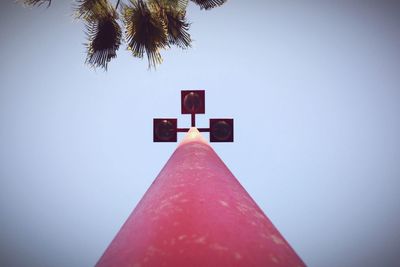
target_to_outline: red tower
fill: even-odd
[[[97,263],[96,267],[267,267],[271,266],[292,267],[306,266],[303,262],[229,170],[196,128],[191,128],[184,139],[180,144]]]

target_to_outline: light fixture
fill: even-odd
[[[196,114],[205,114],[205,90],[183,90],[181,93],[181,114],[191,114],[191,127],[196,127]],[[153,142],[177,142],[177,132],[188,132],[190,128],[177,128],[177,118],[158,118],[153,120]],[[233,142],[234,138],[233,129],[234,126],[233,119],[227,118],[223,118],[219,119],[210,119],[209,128],[196,128],[201,132],[210,132],[210,142]]]
[[[177,140],[177,119],[165,118],[158,118],[153,120],[153,141],[156,142],[176,142]]]
[[[233,142],[234,137],[233,132],[233,119],[210,119],[210,142]]]

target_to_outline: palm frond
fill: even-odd
[[[106,17],[102,17],[97,20],[92,20],[87,23],[86,27],[87,29],[88,43],[86,44],[87,48],[87,54],[86,63],[94,67],[101,67],[107,70],[107,66],[111,59],[116,58],[116,51],[118,50],[121,43],[122,32],[120,27],[117,21],[117,15],[115,11]]]
[[[176,11],[185,11],[187,7],[189,0],[148,0],[149,5],[157,5],[163,9],[172,9]]]
[[[111,12],[113,12],[113,8],[111,4],[106,0],[77,0],[77,4],[74,9],[75,9],[75,16],[78,18],[83,19],[87,21],[95,21],[99,19],[104,17],[108,17]]]
[[[51,4],[51,0],[23,0],[23,4],[27,6],[41,6],[43,4],[47,3],[47,7],[49,7]]]
[[[183,11],[181,10],[186,10],[186,9],[188,5],[189,0],[167,0],[168,2],[173,4],[175,6],[176,10]]]
[[[132,51],[133,56],[142,58],[145,52],[146,53],[149,61],[149,67],[155,67],[163,61],[160,53],[160,49],[165,48],[168,44],[168,31],[166,23],[161,13],[159,6],[153,5],[149,6],[142,0],[130,0],[131,5],[123,7],[123,14],[126,38],[128,43],[128,49]]]
[[[201,9],[206,9],[206,10],[219,6],[223,5],[227,0],[190,0],[200,6]]]
[[[184,49],[191,47],[191,38],[188,32],[190,24],[186,20],[185,11],[176,11],[172,9],[165,10],[165,14],[168,26],[168,43],[175,45]]]
[[[184,49],[190,47],[191,42],[191,38],[188,32],[190,24],[186,20],[186,10],[189,0],[147,0],[150,5],[159,7],[165,20],[167,24],[168,34],[168,43],[180,47]]]

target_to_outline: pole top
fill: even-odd
[[[191,127],[187,133],[186,134],[184,138],[180,143],[179,146],[189,143],[196,142],[202,143],[208,145],[209,145],[208,141],[203,137],[199,130],[195,127]]]

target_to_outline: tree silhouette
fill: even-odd
[[[190,26],[186,18],[186,11],[189,0],[126,0],[127,4],[120,0],[116,1],[115,6],[108,0],[76,0],[74,5],[75,15],[76,18],[83,20],[86,29],[87,41],[86,45],[87,51],[86,63],[95,68],[100,67],[106,70],[109,62],[117,56],[117,52],[123,40],[124,35],[128,50],[131,50],[133,57],[143,58],[145,54],[147,55],[149,68],[155,67],[162,62],[162,57],[159,51],[174,45],[183,49],[191,47],[191,37],[188,31]],[[190,0],[202,9],[207,10],[224,4],[227,0]],[[51,5],[52,0],[22,0],[25,5],[32,6]],[[121,32],[124,28],[124,34]]]

